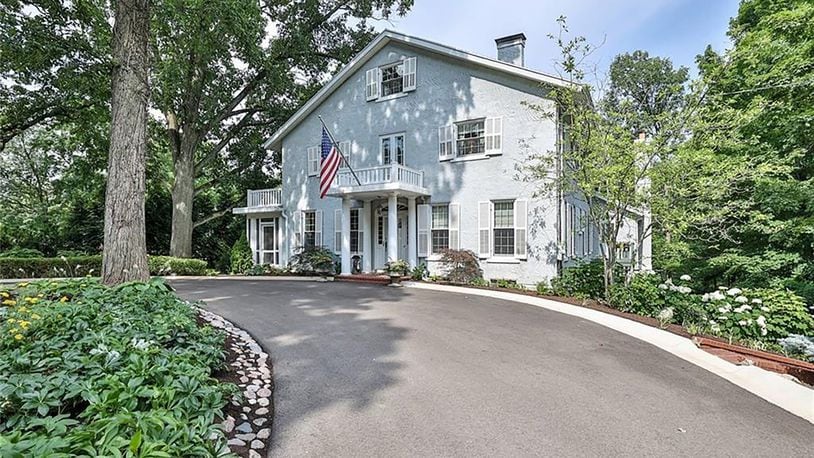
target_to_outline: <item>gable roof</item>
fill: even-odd
[[[283,138],[343,83],[349,78],[377,52],[389,43],[394,42],[408,45],[436,53],[448,57],[469,62],[483,67],[517,76],[535,82],[563,87],[570,87],[575,84],[558,77],[490,58],[485,57],[427,40],[390,30],[384,30],[350,61],[326,84],[313,96],[292,116],[262,145],[265,150]]]

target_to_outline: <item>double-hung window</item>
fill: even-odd
[[[449,206],[445,204],[441,205],[432,205],[431,252],[433,254],[437,254],[446,249],[450,249],[449,230]]]
[[[303,221],[304,247],[310,248],[317,246],[317,211],[305,211],[303,214]]]
[[[350,249],[351,253],[359,253],[361,244],[360,240],[359,219],[359,209],[351,209],[350,214]]]
[[[404,66],[403,62],[396,63],[381,67],[381,96],[386,96],[403,92],[404,83],[403,82]]]
[[[404,165],[405,159],[404,142],[405,138],[404,134],[395,134],[381,137],[381,161],[383,165],[389,165],[395,163],[402,165]]]
[[[457,156],[463,156],[473,154],[481,154],[485,152],[485,134],[484,119],[478,119],[457,123],[456,128],[457,133],[456,140]]]
[[[402,60],[367,70],[365,78],[365,92],[366,100],[372,101],[391,96],[396,96],[416,89],[416,57],[409,57]]]
[[[514,201],[498,201],[493,203],[493,212],[494,218],[493,222],[494,240],[494,256],[515,256],[515,238],[514,215]]]

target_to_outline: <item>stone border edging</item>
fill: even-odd
[[[585,319],[638,339],[655,346],[708,371],[809,422],[814,423],[814,391],[778,374],[764,370],[754,366],[736,366],[698,348],[689,339],[621,317],[594,310],[556,301],[517,294],[447,285],[441,285],[413,282],[403,282],[404,287],[476,295],[526,304]]]
[[[188,302],[200,314],[201,318],[214,328],[222,330],[231,336],[237,346],[232,345],[232,350],[240,355],[236,361],[230,364],[237,375],[241,376],[238,385],[244,398],[244,403],[231,399],[232,405],[243,408],[239,418],[228,416],[221,424],[226,436],[228,447],[245,447],[248,451],[248,456],[252,458],[260,458],[260,450],[270,449],[271,431],[273,424],[273,381],[271,372],[267,366],[268,354],[249,333],[220,315]],[[255,418],[250,421],[249,414]]]
[[[177,275],[173,276],[157,276],[152,278],[161,278],[165,280],[176,280],[180,279],[199,280],[248,280],[271,281],[292,281],[315,282],[325,282],[334,281],[334,277],[306,276],[232,276],[228,275],[198,276],[186,276]],[[0,279],[0,284],[16,284],[22,282],[31,282],[45,280],[61,281],[84,278],[86,277],[41,277],[37,278]],[[98,279],[101,277],[91,277]]]

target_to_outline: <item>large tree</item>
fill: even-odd
[[[150,0],[118,0],[115,6],[115,21],[113,37],[113,67],[111,97],[111,125],[105,206],[104,243],[102,270],[102,281],[106,284],[117,284],[128,281],[148,279],[145,227],[145,178],[147,139],[147,112],[149,96],[149,46]]]

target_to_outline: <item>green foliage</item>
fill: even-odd
[[[399,259],[400,260],[391,261],[385,264],[385,270],[391,274],[402,275],[402,276],[407,274],[409,270],[409,266],[407,262]]]
[[[813,362],[814,362],[814,338],[793,334],[778,341],[785,353],[792,357]]]
[[[446,279],[454,283],[469,284],[478,279],[482,278],[483,273],[479,265],[479,261],[477,255],[473,252],[469,250],[456,250],[449,249],[441,251],[440,266]]]
[[[551,284],[552,292],[558,296],[570,296],[583,299],[588,298],[603,298],[605,289],[603,280],[604,270],[603,261],[600,259],[595,259],[588,262],[578,262],[572,266],[564,268],[561,275],[552,279]],[[618,268],[618,274],[621,274],[621,268]]]
[[[226,441],[216,421],[235,389],[212,378],[214,372],[224,366],[224,335],[208,326],[199,327],[196,322],[196,311],[180,300],[160,281],[127,284],[108,289],[90,278],[63,282],[44,281],[19,285],[13,290],[0,292],[6,306],[0,306],[0,456],[68,456],[78,453],[90,456],[216,456]]]
[[[551,284],[548,280],[544,280],[536,283],[536,292],[540,295],[549,295],[549,296],[554,294],[552,289]]]
[[[333,273],[335,261],[335,254],[324,247],[302,247],[290,258],[289,265],[290,270],[296,273],[311,274],[319,274],[324,275]]]
[[[491,283],[499,288],[508,289],[525,290],[525,287],[521,284],[519,284],[516,280],[506,279],[494,279]]]
[[[42,252],[38,250],[29,248],[16,248],[0,252],[0,258],[36,258],[44,256]]]
[[[198,276],[207,275],[208,270],[208,266],[206,261],[198,259],[186,258],[177,258],[166,256],[150,256],[148,259],[148,267],[151,275],[161,275]]]
[[[469,284],[473,286],[482,287],[487,287],[492,286],[490,282],[482,278],[474,278]]]
[[[252,252],[245,233],[233,244],[230,256],[230,273],[237,274],[246,273],[253,265]]]
[[[627,284],[613,285],[609,299],[609,303],[614,307],[622,311],[658,318],[666,323],[671,322],[680,324],[684,326],[705,326],[707,317],[699,296],[692,294],[689,277],[684,277],[675,282],[671,279],[662,282],[658,275],[645,273],[634,275]]]
[[[662,280],[657,275],[643,274],[633,275],[628,284],[616,284],[611,288],[608,300],[611,306],[625,312],[635,313],[641,315],[654,317],[660,311],[664,309],[666,305],[663,300],[661,292],[658,287]]]
[[[428,270],[426,264],[422,262],[411,270],[410,275],[411,279],[415,281],[420,281],[424,279],[428,274]]]
[[[101,268],[102,257],[98,255],[89,256],[44,258],[0,258],[0,278],[43,278],[93,276],[99,275]],[[207,275],[208,267],[205,261],[197,259],[175,258],[164,256],[149,256],[148,265],[151,275]]]

